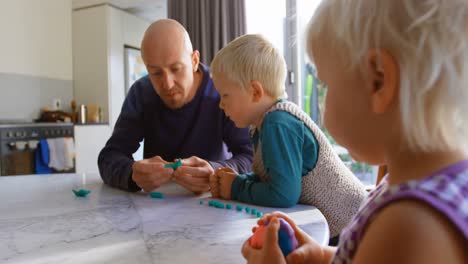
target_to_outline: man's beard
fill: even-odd
[[[168,107],[171,109],[177,109],[182,108],[185,104],[185,103],[181,97],[181,94],[177,94],[176,96],[168,97],[166,97],[165,103],[167,107]]]

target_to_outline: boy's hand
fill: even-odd
[[[271,222],[275,218],[282,218],[288,222],[293,229],[295,233],[296,238],[298,242],[299,247],[288,255],[286,258],[287,263],[291,264],[306,263],[328,263],[329,261],[325,255],[324,250],[320,245],[302,230],[298,227],[290,217],[285,214],[281,212],[275,212],[273,213],[264,215],[261,219],[258,220],[258,225],[264,225],[265,222]],[[250,262],[250,258],[253,261],[257,259],[260,254],[259,251],[263,251],[263,249],[259,250],[251,248],[247,240],[244,244],[242,251],[245,258]],[[272,239],[265,237],[264,243],[266,243],[268,239]],[[263,263],[271,263],[267,261]],[[269,249],[264,251],[269,252]],[[265,254],[272,254],[271,252]],[[247,258],[251,254],[253,255]],[[253,231],[256,229],[254,227]],[[278,231],[276,228],[276,232]]]
[[[210,176],[210,180],[209,181],[211,193],[213,198],[220,198],[220,178],[221,172],[226,172],[235,173],[235,172],[232,168],[226,167],[221,167],[223,168],[219,168]]]
[[[219,198],[219,179],[218,172],[224,168],[219,168],[221,169],[217,169],[211,176],[210,174],[209,182],[212,198]]]
[[[244,257],[247,261],[247,263],[252,263],[263,264],[261,263],[270,264],[278,264],[287,263],[278,244],[278,233],[280,226],[278,218],[273,216],[267,227],[264,239],[264,243],[261,249],[255,249],[249,246],[249,241],[250,239],[244,242],[242,249],[242,253]]]
[[[222,168],[217,170],[216,175],[218,183],[218,188],[217,192],[218,192],[220,198],[228,200],[231,199],[231,187],[232,183],[237,176],[237,173],[231,168],[225,167],[227,168]]]

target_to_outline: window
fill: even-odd
[[[336,144],[336,143],[323,126],[321,118],[324,108],[324,101],[327,89],[316,77],[315,67],[309,60],[306,53],[305,40],[305,32],[308,24],[315,10],[322,0],[257,0],[253,1],[246,1],[247,33],[251,34],[258,33],[263,35],[271,41],[284,55],[288,68],[288,79],[286,85],[286,90],[288,94],[288,99],[299,105],[322,129],[343,161],[365,185],[375,185],[377,174],[377,167],[353,161],[346,149]],[[266,6],[268,6],[268,12],[266,12]]]
[[[284,26],[286,15],[286,0],[256,0],[252,1],[245,1],[246,8],[247,30],[247,34],[262,34],[280,50],[280,52],[284,53]],[[267,12],[265,7],[269,7]]]

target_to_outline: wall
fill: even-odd
[[[63,105],[68,108],[73,96],[71,25],[71,0],[12,0],[8,1],[0,1],[0,31],[2,38],[0,46],[0,119],[32,119],[38,117],[39,109],[43,106],[51,106],[54,98],[61,99]]]
[[[110,116],[109,120],[112,127],[116,122],[121,110],[122,104],[125,98],[125,89],[124,46],[127,45],[134,47],[139,48],[145,31],[149,27],[150,23],[140,18],[115,8],[109,7],[110,22],[109,27],[110,36],[109,51],[109,61],[110,73],[109,77],[110,87],[110,107],[109,112]]]
[[[72,26],[73,38],[73,57],[74,93],[74,97],[78,104],[97,104],[101,106],[104,114],[103,118],[106,122],[108,119],[107,108],[108,110],[108,66],[107,59],[108,55],[107,42],[107,6],[99,6],[94,8],[83,9],[78,11],[74,11],[72,16],[73,20]]]

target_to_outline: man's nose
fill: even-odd
[[[172,75],[170,74],[165,74],[164,77],[164,88],[168,90],[170,90],[174,85],[174,79]]]

